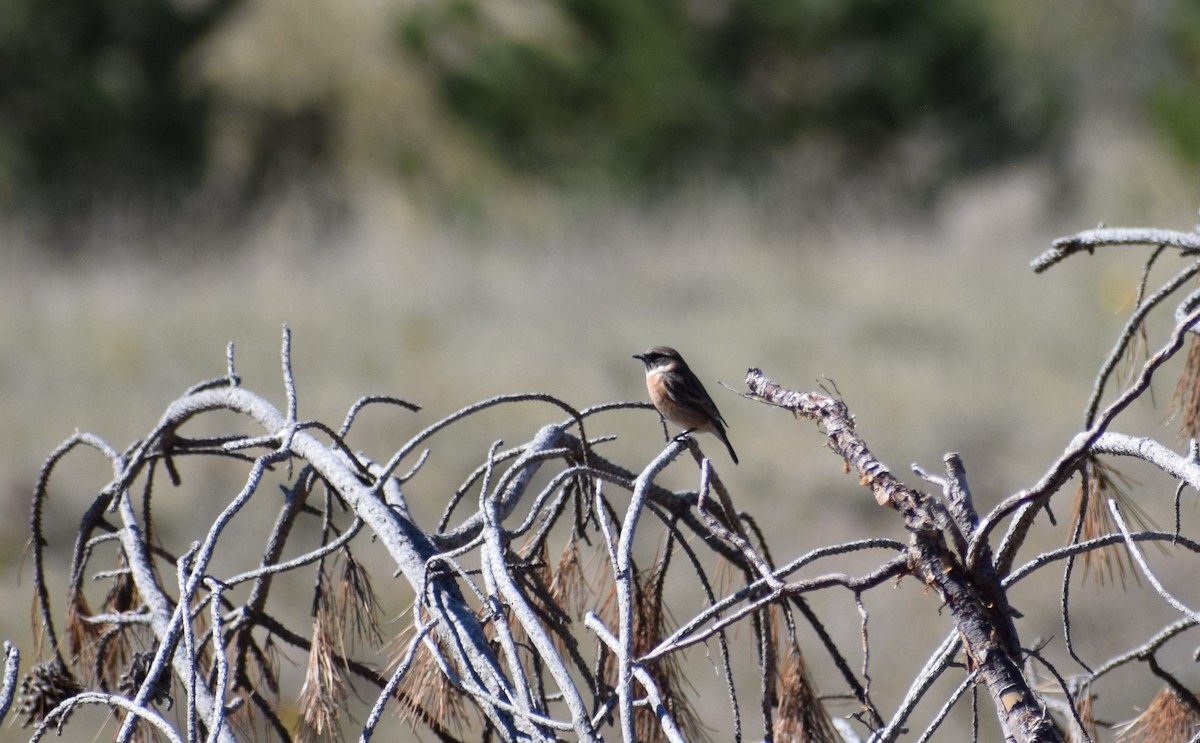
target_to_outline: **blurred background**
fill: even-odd
[[[981,509],[1035,480],[1076,432],[1093,376],[1123,322],[1145,252],[1110,251],[1033,276],[1027,264],[1056,237],[1103,223],[1191,229],[1200,198],[1200,5],[1184,0],[1034,2],[734,0],[447,0],[5,0],[0,9],[0,377],[3,593],[0,633],[30,652],[28,567],[20,567],[32,482],[49,451],[78,428],[123,449],[150,430],[167,404],[193,383],[222,374],[231,340],[244,385],[284,404],[278,369],[281,326],[291,326],[301,416],[336,424],[359,395],[392,393],[423,405],[419,415],[368,415],[355,445],[382,459],[430,421],[500,392],[547,391],[578,407],[644,396],[642,368],[629,356],[657,343],[679,347],[722,407],[743,464],[735,469],[706,441],[741,506],[759,516],[781,562],[819,545],[877,534],[903,539],[900,524],[844,475],[813,429],[730,393],[753,365],[793,388],[836,382],[877,455],[913,485],[909,462],[938,470],[943,452],[962,451]],[[498,436],[515,446],[561,414],[533,404],[480,420],[477,451],[446,451],[410,497],[430,519]],[[54,479],[50,541],[64,546],[111,469],[97,455],[77,454]],[[625,412],[604,418],[610,456],[637,470],[661,450],[661,430],[652,414]],[[1023,639],[1060,635],[1052,593],[1029,592]],[[1115,720],[1133,717],[1159,687],[1139,677],[1108,708]],[[162,494],[160,518],[196,519],[223,506]],[[1147,510],[1169,525],[1172,486],[1146,473]],[[827,607],[849,649],[857,646],[857,613],[846,596]],[[884,710],[895,704],[912,670],[877,680]],[[1131,415],[1164,440],[1165,384],[1157,408]],[[906,585],[915,620],[927,621],[933,599]],[[200,470],[215,493],[235,493],[240,481]],[[1066,502],[1041,547],[1067,539]],[[880,620],[873,642],[910,636]],[[819,684],[841,690],[828,664],[815,663]],[[1097,638],[1094,661],[1130,637]],[[952,717],[948,741],[970,724],[969,709]],[[671,484],[691,486],[693,474],[681,467]],[[1160,626],[1141,606],[1147,636]],[[930,649],[949,628],[929,628]]]

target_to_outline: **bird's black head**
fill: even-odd
[[[641,354],[634,355],[633,358],[641,360],[645,366],[647,370],[658,367],[669,365],[673,363],[682,362],[682,358],[676,350],[672,348],[664,346],[657,346],[648,350]]]

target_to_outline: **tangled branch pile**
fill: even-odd
[[[624,402],[580,410],[544,393],[502,396],[467,407],[415,434],[383,463],[347,444],[360,411],[371,405],[417,410],[403,399],[373,396],[356,401],[339,428],[299,418],[287,330],[282,348],[286,411],[242,386],[229,349],[226,374],[185,391],[144,439],[121,452],[91,433],[71,436],[46,461],[34,492],[31,542],[36,605],[45,656],[21,682],[21,708],[37,739],[86,704],[111,708],[121,741],[155,732],[169,740],[242,740],[264,729],[286,740],[338,739],[350,728],[347,707],[368,688],[375,691],[359,733],[365,742],[381,724],[410,725],[440,740],[695,740],[720,723],[737,739],[898,741],[937,679],[957,673],[961,679],[919,737],[928,740],[968,690],[987,690],[1004,734],[1017,741],[1096,740],[1105,725],[1093,711],[1094,692],[1118,668],[1138,667],[1164,680],[1163,692],[1128,731],[1134,740],[1196,740],[1200,701],[1158,656],[1171,640],[1194,630],[1200,615],[1151,571],[1140,545],[1153,541],[1193,561],[1200,546],[1185,534],[1138,526],[1116,469],[1100,457],[1137,457],[1166,474],[1178,506],[1183,488],[1200,486],[1200,455],[1192,429],[1190,451],[1180,454],[1150,438],[1117,433],[1113,425],[1170,359],[1187,356],[1179,393],[1185,427],[1200,422],[1200,351],[1181,352],[1200,316],[1200,291],[1177,303],[1175,328],[1119,393],[1105,395],[1120,360],[1146,335],[1144,321],[1200,271],[1196,260],[1150,292],[1151,269],[1169,249],[1191,258],[1200,250],[1200,234],[1098,230],[1063,239],[1034,265],[1040,271],[1075,253],[1111,245],[1152,244],[1134,312],[1099,374],[1080,432],[1035,483],[979,516],[960,457],[947,454],[945,474],[916,473],[937,487],[931,494],[906,486],[867,448],[845,402],[829,395],[784,389],[755,368],[747,373],[748,396],[815,422],[833,450],[876,499],[903,519],[909,541],[870,538],[818,547],[777,565],[751,513],[738,513],[717,472],[692,438],[676,438],[638,472],[604,457],[589,434],[614,410],[649,406]],[[1143,575],[1178,617],[1101,664],[1087,665],[1074,650],[1068,587],[1076,560],[1110,575]],[[919,665],[902,700],[882,706],[871,692],[865,594],[908,575],[930,588],[929,611],[949,614],[955,629],[938,647],[911,650]],[[434,440],[453,439],[459,425],[487,408],[530,403],[555,406],[561,418],[512,449],[495,442],[453,494],[433,527],[412,516],[405,494],[424,471]],[[156,505],[166,484],[184,490],[178,463],[187,456],[239,469],[242,486],[193,542],[160,521]],[[1034,573],[1062,569],[1062,644],[1079,670],[1064,673],[1022,635],[1021,614],[1010,604],[1011,588]],[[58,464],[82,446],[104,454],[114,473],[80,517],[50,510],[50,482]],[[813,592],[848,590],[858,607],[861,646],[841,647],[806,598]],[[53,608],[47,522],[79,518],[65,584],[65,619],[60,631]],[[1069,545],[1028,556],[1028,535],[1049,522],[1048,505],[1079,475]],[[382,578],[365,555],[382,549],[411,607],[405,629],[394,633],[375,589]],[[704,646],[727,691],[721,705],[695,699],[683,668],[696,646]],[[224,559],[252,500],[275,514],[268,527],[257,522],[255,560],[230,570]],[[833,670],[850,712],[831,716],[808,673],[814,652]],[[880,556],[868,572],[797,577],[801,569],[851,554]],[[695,490],[673,490],[656,483],[663,469],[686,454],[695,461]],[[285,695],[280,652],[308,655],[298,702]],[[310,608],[298,623],[289,597],[310,590]],[[220,435],[193,435],[201,420],[229,431]],[[12,699],[17,660],[11,653],[5,703]],[[231,411],[250,431],[225,424]],[[748,691],[747,668],[758,680]]]

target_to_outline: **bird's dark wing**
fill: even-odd
[[[715,404],[698,378],[685,366],[678,375],[664,375],[664,384],[667,393],[673,401],[687,409],[704,411],[709,418],[723,426],[727,425]]]

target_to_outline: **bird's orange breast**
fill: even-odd
[[[679,403],[670,393],[664,379],[665,375],[671,372],[656,372],[648,375],[646,379],[647,387],[651,401],[662,415],[669,421],[686,429],[695,429],[705,431],[712,431],[712,422],[704,410],[695,409],[687,405]]]

